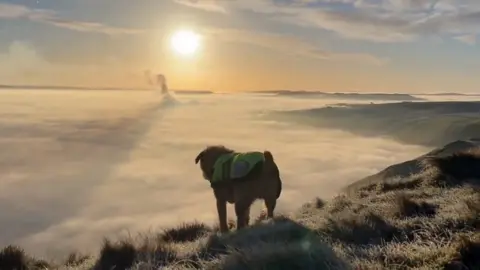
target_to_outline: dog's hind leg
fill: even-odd
[[[251,205],[250,208],[249,206],[245,212],[245,225],[248,226],[250,222],[250,213]]]
[[[265,200],[264,198],[265,205],[267,209],[267,217],[269,218],[273,218],[274,214],[274,212],[276,205],[276,198],[266,198]]]
[[[247,226],[249,222],[250,207],[253,202],[253,200],[249,199],[242,199],[244,200],[239,200],[235,202],[235,211],[237,218],[237,230],[243,228]]]

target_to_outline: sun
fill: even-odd
[[[196,53],[200,44],[200,40],[199,35],[191,31],[187,30],[177,31],[172,37],[171,40],[171,45],[174,51],[179,54],[184,55],[192,55]]]

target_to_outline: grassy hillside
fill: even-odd
[[[427,158],[423,162],[425,170],[398,183],[377,183],[361,187],[351,194],[339,196],[328,202],[317,199],[304,205],[298,212],[288,216],[281,216],[269,221],[259,219],[249,228],[223,235],[216,234],[216,229],[197,222],[188,223],[147,237],[114,241],[106,240],[99,255],[90,257],[73,254],[63,262],[47,262],[29,257],[17,247],[6,247],[0,254],[0,269],[113,269],[160,269],[202,269],[225,269],[229,270],[258,269],[396,269],[480,269],[480,153],[471,151],[448,156]]]

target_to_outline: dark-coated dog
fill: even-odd
[[[236,179],[229,179],[216,184],[211,184],[216,201],[219,223],[221,232],[228,232],[226,202],[234,204],[237,220],[237,229],[240,229],[248,225],[250,218],[250,208],[253,202],[258,199],[263,199],[267,210],[267,217],[272,219],[277,200],[280,196],[282,191],[282,183],[279,170],[275,162],[272,154],[268,151],[263,151],[264,161],[257,164],[246,176]],[[226,154],[231,154],[237,152],[220,145],[218,146],[209,146],[197,155],[195,159],[196,164],[200,162],[200,167],[203,173],[204,179],[211,181],[214,174],[214,166],[217,159]]]

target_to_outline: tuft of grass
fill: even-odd
[[[459,152],[451,155],[440,157],[439,156],[429,157],[422,161],[423,165],[428,168],[434,169],[437,173],[436,177],[432,177],[430,183],[439,186],[457,186],[467,182],[471,182],[471,184],[480,185],[480,151],[467,151],[465,152]]]
[[[453,260],[449,262],[445,265],[445,269],[480,269],[480,233],[476,233],[478,234],[471,239],[464,237],[460,240],[458,244],[456,249],[457,251]]]
[[[18,270],[41,269],[48,269],[51,267],[49,263],[43,260],[38,260],[26,255],[23,249],[17,246],[9,245],[0,251],[0,269],[6,269]]]
[[[127,269],[133,266],[136,258],[137,252],[136,248],[133,243],[127,240],[123,240],[113,244],[110,240],[106,239],[100,252],[100,255],[93,269],[99,270],[106,269]]]
[[[395,215],[400,218],[403,218],[419,216],[425,216],[430,217],[436,215],[437,206],[426,202],[421,202],[419,203],[414,201],[409,198],[404,194],[398,194],[396,200],[396,208]]]
[[[137,249],[136,254],[136,261],[144,262],[148,261],[150,265],[156,266],[157,268],[165,266],[177,261],[178,261],[178,256],[176,251],[170,246],[166,243],[161,241],[151,241],[145,240],[143,244]]]
[[[467,200],[464,201],[467,209],[468,211],[466,214],[467,221],[469,225],[478,230],[480,230],[480,191],[476,191],[479,192],[473,199]]]
[[[163,235],[162,233],[161,239],[166,242],[190,242],[194,241],[211,232],[213,230],[203,223],[197,222],[193,222],[189,223],[184,223],[177,227],[164,230]]]
[[[378,184],[377,185],[377,192],[382,193],[390,191],[399,190],[410,190],[415,189],[420,187],[423,180],[422,175],[421,174],[412,176],[408,179],[402,179],[397,181],[387,182],[382,182]]]
[[[480,235],[479,233],[475,239],[463,239],[459,248],[459,261],[461,261],[463,265],[464,265],[470,269],[480,269]]]
[[[199,253],[205,259],[216,257],[222,254],[227,254],[229,249],[243,249],[263,243],[278,243],[276,244],[306,239],[314,234],[312,230],[286,217],[276,217],[265,222],[254,224],[249,228],[244,230],[234,231],[223,235],[215,234],[211,235]]]
[[[4,249],[0,251],[0,269],[12,269],[25,270],[29,269],[29,264],[27,256],[25,254],[24,250],[16,246],[11,245],[4,248]]]
[[[83,264],[88,260],[90,259],[90,256],[86,255],[83,255],[76,252],[73,252],[69,254],[64,263],[65,266],[73,267],[78,266]]]
[[[328,244],[322,242],[318,239],[314,239],[307,241],[303,241],[279,243],[261,243],[246,249],[235,250],[222,258],[220,262],[207,269],[212,270],[247,270],[252,269],[275,270],[306,269],[333,269],[346,270],[351,268],[347,262],[336,254]]]
[[[320,198],[318,196],[315,200],[315,207],[318,209],[322,209],[326,204],[326,202]]]
[[[341,196],[337,196],[327,205],[329,213],[333,214],[336,213],[341,212],[348,208],[352,206],[353,204],[352,200],[345,195],[339,195]]]
[[[399,230],[379,215],[372,212],[364,212],[359,214],[339,213],[338,215],[328,218],[326,223],[323,227],[319,228],[319,232],[332,238],[349,244],[364,245],[380,244],[382,242],[392,241],[395,236],[399,234]]]

